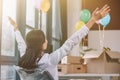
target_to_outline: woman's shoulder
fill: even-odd
[[[44,54],[41,58],[38,64],[44,64],[49,63],[49,55],[51,54],[45,53]]]

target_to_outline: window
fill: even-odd
[[[15,56],[14,52],[15,50],[15,44],[14,33],[12,29],[10,24],[9,24],[7,16],[8,17],[9,16],[13,18],[15,21],[16,19],[16,0],[3,0],[2,13],[2,34],[1,38],[2,36],[1,41],[1,55],[8,56]]]
[[[0,28],[0,33],[1,31],[0,38],[0,46],[1,44],[0,51],[0,80],[15,80],[15,73],[12,67],[13,66],[8,65],[11,64],[15,64],[16,59],[15,55],[16,57],[15,50],[15,37],[13,29],[8,20],[8,16],[9,16],[16,21],[16,20],[17,15],[16,17],[17,12],[16,9],[17,11],[17,0],[0,0],[0,26],[3,26],[1,27]]]
[[[36,0],[26,0],[26,24],[34,28],[35,28],[35,6],[34,1]]]

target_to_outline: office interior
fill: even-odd
[[[15,38],[14,30],[12,26],[9,22],[8,20],[8,16],[10,16],[18,25],[20,31],[24,39],[25,39],[26,34],[30,31],[34,29],[38,29],[42,30],[45,34],[48,41],[48,46],[45,52],[50,53],[56,50],[61,47],[64,43],[71,35],[77,31],[76,26],[77,22],[80,21],[80,16],[81,12],[85,9],[89,10],[89,11],[92,16],[92,11],[97,7],[101,8],[102,6],[106,4],[110,5],[111,10],[109,14],[110,18],[109,21],[110,21],[104,28],[101,24],[100,26],[96,24],[90,29],[88,35],[82,39],[82,41],[78,44],[70,51],[70,55],[72,56],[83,57],[82,53],[81,55],[81,50],[85,49],[92,50],[90,49],[99,50],[101,46],[101,42],[99,41],[102,41],[102,48],[106,49],[110,49],[111,51],[120,53],[120,35],[119,37],[120,31],[120,15],[120,11],[119,6],[120,0],[46,0],[49,1],[49,8],[45,11],[40,8],[40,1],[45,1],[43,0],[0,0],[0,51],[0,80],[20,80],[13,66],[18,64],[19,54],[18,46],[16,41]],[[101,76],[98,76],[99,74],[93,73],[95,75],[89,76],[92,73],[86,73],[88,72],[82,73],[74,73],[77,74],[81,74],[79,75],[84,77],[80,77],[76,78],[76,76],[71,77],[67,79],[64,79],[64,75],[57,77],[62,78],[59,80],[120,80],[120,66],[119,68],[119,72],[114,74],[110,73],[109,74],[105,73],[102,74],[100,73]],[[118,55],[119,59],[117,60],[120,64],[120,58]],[[96,78],[95,77],[96,75],[100,78]],[[84,75],[88,75],[88,76],[84,76]],[[101,78],[102,77],[106,77],[105,78]],[[102,75],[105,74],[106,76]],[[112,76],[109,76],[107,75],[111,75]]]

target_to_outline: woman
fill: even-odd
[[[58,49],[50,54],[46,53],[44,53],[45,48],[46,50],[47,44],[47,39],[46,41],[44,33],[40,30],[33,30],[28,33],[26,37],[26,44],[24,41],[18,29],[18,27],[16,23],[10,18],[9,19],[11,24],[13,25],[16,37],[17,42],[21,57],[19,60],[19,64],[18,65],[23,68],[28,70],[38,68],[42,70],[47,70],[52,75],[55,80],[58,80],[58,76],[57,65],[62,58],[68,55],[70,50],[77,44],[81,41],[82,38],[86,36],[89,30],[93,25],[95,22],[102,18],[110,11],[110,7],[108,5],[104,5],[102,9],[99,9],[97,8],[93,11],[91,19],[89,20],[87,24],[83,26],[80,30],[74,33],[71,37],[67,39],[65,43]]]

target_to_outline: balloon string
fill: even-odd
[[[99,40],[101,40],[101,38],[100,35],[101,37],[100,30],[100,24],[98,24],[99,32]],[[98,47],[100,48],[100,41]]]
[[[40,11],[39,9],[38,16],[38,28],[40,28]]]
[[[102,39],[103,39],[103,47],[104,45],[104,35],[105,27],[103,27]]]
[[[42,24],[41,19],[42,17],[41,10],[39,10],[38,15],[38,28],[41,29],[42,27],[41,28]]]
[[[99,41],[100,39],[99,45],[98,45],[101,50],[103,47],[102,38],[101,31],[100,24],[98,24],[99,30]]]

